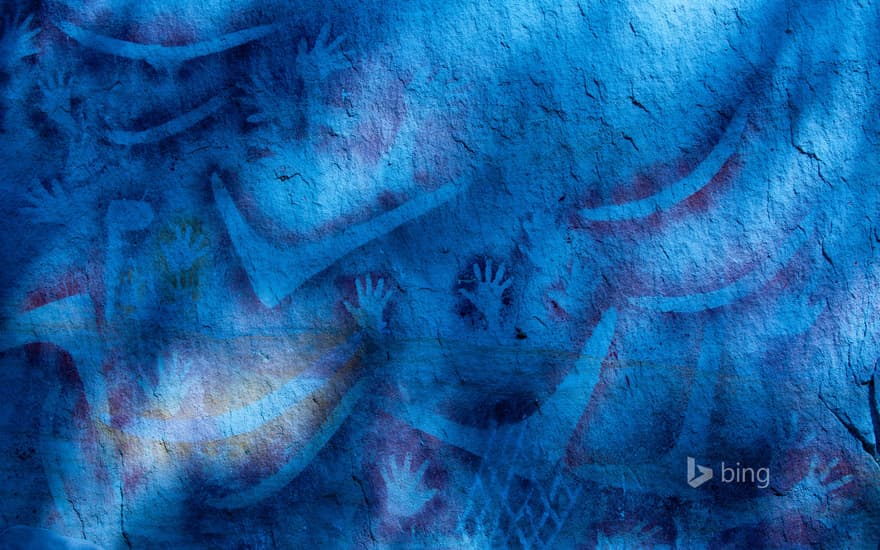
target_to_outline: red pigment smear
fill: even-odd
[[[391,210],[405,203],[406,201],[406,196],[404,193],[397,191],[385,190],[378,196],[376,201],[377,205],[384,210]]]
[[[568,322],[570,318],[570,314],[554,300],[546,296],[545,301],[545,306],[549,312],[551,318],[555,321],[563,323]]]
[[[630,185],[626,185],[615,188],[612,195],[613,204],[621,204],[647,198],[657,193],[667,186],[687,176],[696,165],[686,162],[683,158],[673,163],[658,163],[650,167],[643,173],[636,175]]]
[[[392,146],[402,123],[406,110],[403,83],[382,64],[373,60],[368,60],[362,64],[361,72],[347,71],[335,79],[330,80],[324,87],[324,98],[325,104],[337,107],[351,109],[360,116],[360,121],[350,137],[342,138],[334,137],[324,130],[324,139],[316,139],[316,151],[323,154],[338,155],[347,150],[352,152],[357,160],[369,167],[375,167],[381,158]],[[367,81],[356,78],[357,74],[379,75]],[[321,121],[310,121],[317,124]]]
[[[756,293],[755,297],[749,297],[743,301],[746,304],[758,300],[762,301],[767,298],[773,299],[777,299],[785,295],[788,291],[788,287],[799,287],[802,283],[800,282],[802,273],[811,273],[811,253],[808,247],[802,247],[791,259],[788,264],[776,273],[763,288],[762,292]],[[796,291],[799,296],[801,291]],[[758,264],[757,260],[753,263]]]
[[[354,105],[358,98],[351,94],[357,90],[361,82],[360,71],[353,69],[344,69],[330,76],[324,84],[324,90],[325,104],[340,109],[349,109]]]
[[[568,323],[572,318],[572,312],[567,311],[555,300],[551,296],[551,290],[553,295],[560,293],[567,294],[567,285],[563,279],[559,278],[547,287],[543,295],[543,302],[546,310],[552,320],[562,323]],[[570,261],[566,270],[570,276],[573,268]]]
[[[741,173],[743,165],[739,153],[734,153],[725,162],[720,169],[704,187],[671,210],[671,213],[679,215],[705,213],[717,204],[717,197],[723,189],[728,189]]]
[[[25,298],[21,307],[21,312],[26,312],[59,300],[84,293],[89,293],[95,308],[95,313],[99,329],[102,323],[104,312],[104,300],[105,286],[103,282],[102,265],[95,261],[88,263],[84,271],[80,270],[72,270],[62,275],[54,281],[50,280],[46,285],[29,293]],[[100,257],[101,255],[94,250],[89,253],[90,258]]]
[[[60,380],[65,385],[79,387],[82,383],[77,369],[72,358],[67,351],[50,343],[37,342],[24,345],[27,362],[33,364],[40,362],[41,358],[50,354],[57,354],[56,364]]]
[[[256,485],[265,478],[277,473],[279,467],[289,459],[286,449],[288,441],[278,441],[274,446],[268,438],[253,437],[248,446],[250,452],[247,456],[248,460],[239,467],[236,477],[248,485]],[[313,433],[306,437],[314,437]],[[268,425],[261,429],[266,430]]]
[[[672,162],[659,162],[649,165],[641,172],[635,175],[629,183],[623,183],[614,187],[611,191],[611,201],[597,188],[590,188],[580,199],[578,208],[595,208],[611,204],[623,204],[643,199],[651,196],[691,173],[699,163],[698,161],[689,161],[684,158],[680,158]]]
[[[316,238],[336,234],[354,225],[365,222],[397,207],[407,202],[412,197],[401,191],[395,191],[385,190],[373,201],[350,213],[345,214],[318,226],[311,234]]]
[[[631,296],[635,296],[656,295],[657,291],[649,277],[643,277],[640,266],[633,265],[630,261],[621,266],[615,276],[616,288],[620,289],[623,294]]]
[[[397,136],[407,109],[404,97],[403,84],[389,74],[388,79],[383,87],[363,99],[369,109],[369,114],[354,132],[350,143],[352,150],[360,160],[370,166],[375,166],[383,155],[391,148]]]
[[[116,429],[120,429],[129,424],[134,416],[130,410],[132,406],[131,398],[124,389],[111,393],[108,397],[108,401],[111,418],[111,426]]]
[[[144,466],[139,466],[136,468],[132,468],[123,473],[123,483],[126,490],[129,494],[133,493],[142,486],[147,487],[145,472],[146,474],[147,470]]]
[[[817,524],[812,517],[808,518],[804,517],[801,513],[796,510],[786,510],[781,514],[782,518],[780,523],[775,522],[771,528],[781,524],[782,528],[782,533],[776,533],[771,537],[767,537],[764,539],[774,547],[788,547],[797,544],[801,544],[813,546],[819,546],[823,540],[817,530]],[[779,507],[782,507],[782,503],[779,503]]]
[[[764,250],[759,254],[753,249],[747,245],[740,245],[736,243],[729,243],[724,247],[729,257],[742,258],[750,258],[746,261],[725,263],[718,268],[717,273],[713,279],[709,281],[695,279],[698,273],[690,273],[691,277],[680,285],[671,295],[683,295],[697,293],[709,292],[730,284],[751,273],[762,266],[766,262]],[[771,290],[783,290],[791,284],[795,283],[810,261],[808,251],[802,249],[795,253],[789,263],[776,273],[765,287]],[[630,269],[626,277],[630,282],[630,293],[636,295],[657,295],[657,289],[648,285],[646,281],[649,277],[643,277],[640,269]],[[790,237],[783,235],[782,241]],[[777,246],[782,246],[781,241]]]
[[[81,433],[81,442],[84,447],[90,444],[97,444],[97,435],[94,429],[93,419],[90,413],[91,410],[84,394],[82,392],[78,397],[73,409],[71,419],[74,425]]]
[[[460,145],[454,140],[455,128],[444,119],[435,115],[422,122],[419,126],[416,136],[416,149],[413,154],[414,174],[414,180],[423,189],[432,190],[441,186],[444,182],[460,178],[463,172],[463,167],[467,162],[467,153],[463,152]]]
[[[371,167],[377,165],[381,157],[391,148],[398,123],[391,117],[387,120],[372,118],[358,124],[353,133],[351,146],[352,150],[362,163]]]
[[[569,224],[571,228],[587,230],[599,236],[618,237],[622,234],[638,238],[643,235],[655,234],[666,229],[672,222],[680,220],[692,215],[705,214],[718,204],[718,197],[735,182],[742,169],[742,163],[738,154],[733,154],[722,166],[716,174],[697,192],[666,211],[658,212],[642,218],[619,221],[593,221],[580,219],[576,210],[569,214]]]
[[[773,478],[773,486],[785,491],[791,490],[802,478],[810,475],[810,463],[812,459],[812,452],[804,449],[799,456],[791,458],[784,463],[781,468],[773,468],[774,476],[778,471],[783,479]],[[786,539],[789,543],[793,541],[816,542],[817,538],[816,527],[811,517],[807,517],[793,507],[787,510],[783,522],[785,526]],[[835,467],[827,480],[828,484],[832,483],[847,475],[854,475],[855,482],[846,485],[829,494],[825,504],[829,509],[834,506],[834,502],[844,502],[858,498],[859,489],[858,480],[860,476],[849,462],[843,461]],[[818,467],[820,471],[829,465],[831,460],[840,454],[839,452],[827,452],[823,450],[817,453],[819,458]],[[815,444],[809,446],[815,449]]]
[[[655,214],[639,220],[630,220],[619,222],[587,222],[578,218],[576,213],[572,213],[570,219],[572,227],[588,230],[600,239],[604,237],[615,240],[626,238],[638,240],[655,236],[663,231],[671,229],[671,224],[694,214],[707,214],[718,202],[718,196],[736,180],[740,167],[738,159],[732,157],[702,190],[666,212]],[[756,260],[739,264],[728,264],[722,270],[722,275],[708,282],[694,279],[684,283],[670,295],[681,295],[714,290],[732,282],[754,269],[757,265]],[[649,273],[645,276],[643,266],[624,265],[619,274],[620,288],[627,289],[629,295],[656,295],[659,291],[652,283],[653,278]],[[731,247],[731,254],[740,257],[749,257],[754,255],[752,249],[744,249],[741,254],[734,254],[735,247]]]
[[[616,335],[612,340],[605,358],[603,358],[600,368],[599,379],[575,429],[568,442],[565,461],[572,467],[587,461],[585,452],[578,450],[584,448],[579,442],[583,439],[587,421],[593,415],[593,411],[597,408],[596,403],[601,401],[608,390],[604,374],[607,369],[619,367],[619,362],[617,349],[619,345]],[[584,328],[574,344],[577,351],[581,350],[588,339],[592,334],[601,319],[601,314],[610,304],[608,297],[603,301],[599,301],[592,309],[594,313],[591,318],[586,319],[586,324],[580,325]],[[568,373],[568,370],[558,372],[554,384],[558,385]],[[605,295],[605,292],[597,292],[596,296]],[[578,361],[579,357],[576,351],[574,361]]]
[[[111,425],[115,428],[120,428],[130,423],[135,415],[132,404],[136,402],[136,395],[142,391],[134,379],[138,377],[139,369],[128,358],[125,348],[117,348],[108,353],[104,362],[103,369],[108,381],[108,399],[111,418]]]
[[[282,417],[273,420],[260,428],[254,435],[249,437],[248,446],[252,451],[246,463],[240,466],[237,478],[249,485],[255,485],[263,479],[276,473],[279,467],[291,458],[299,449],[288,451],[289,441],[277,441],[269,436],[270,432],[274,432],[281,423],[285,423],[286,419]],[[322,424],[328,421],[327,413],[337,404],[328,401],[320,402],[322,417],[315,417],[310,420],[308,439],[315,437]],[[225,444],[234,445],[235,439],[231,439]],[[349,387],[342,391],[349,391]],[[302,445],[307,444],[304,439]]]
[[[760,139],[760,134],[763,130],[763,128],[757,112],[751,112],[747,119],[743,134],[743,140],[748,141],[756,139]]]
[[[650,176],[650,172],[647,174],[637,174],[630,186],[623,186],[614,188],[612,202],[615,204],[621,204],[645,198],[654,195],[663,188],[658,178]]]
[[[577,209],[573,209],[567,214],[568,227],[572,229],[586,230],[600,238],[605,237],[618,238],[622,235],[632,236],[639,239],[644,235],[656,234],[663,230],[668,223],[661,212],[633,220],[613,221],[598,221],[586,220],[580,217]]]
[[[48,282],[47,285],[29,293],[26,297],[22,306],[23,313],[55,301],[86,292],[89,288],[87,275],[80,271],[70,271],[60,276],[57,280]]]

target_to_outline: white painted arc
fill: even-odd
[[[208,505],[216,508],[229,509],[242,508],[256,503],[279,491],[295,479],[312,461],[318,453],[338,430],[351,413],[366,391],[368,378],[360,381],[346,393],[316,434],[311,437],[303,447],[299,450],[273,475],[264,479],[254,487],[228,496],[207,501]]]
[[[0,351],[38,342],[50,343],[70,354],[84,387],[86,399],[96,419],[106,425],[111,425],[106,385],[102,371],[103,349],[95,320],[93,303],[88,294],[79,294],[46,304],[19,316],[5,325],[0,343]],[[244,407],[216,416],[196,418],[169,419],[138,417],[130,424],[116,429],[131,436],[172,442],[193,442],[228,438],[255,430],[267,422],[280,416],[286,411],[328,383],[328,375],[319,376],[306,374],[289,382],[276,391]],[[354,354],[359,342],[358,336],[354,336],[319,359],[316,365],[344,365]]]
[[[330,383],[331,376],[306,374],[291,380],[279,389],[245,406],[214,416],[187,418],[166,418],[138,417],[130,424],[115,428],[126,434],[145,439],[177,443],[187,443],[225,439],[255,431],[267,423],[282,416],[287,411]],[[317,364],[338,366],[347,362],[355,354],[358,337],[353,337],[318,360]]]
[[[736,150],[742,136],[752,105],[751,100],[746,100],[741,103],[718,143],[690,174],[649,197],[621,204],[599,206],[594,208],[586,208],[579,211],[580,217],[587,221],[604,222],[616,222],[644,218],[654,214],[668,210],[704,188],[708,183],[721,169]]]
[[[225,93],[213,97],[196,108],[166,122],[141,131],[111,130],[106,133],[107,137],[116,144],[127,146],[157,142],[185,131],[194,126],[220,109],[226,101]]]
[[[178,46],[166,46],[159,44],[144,44],[127,41],[95,33],[67,21],[57,23],[58,28],[68,36],[83,46],[105,54],[137,60],[143,60],[154,66],[158,66],[184,62],[189,60],[222,52],[261,38],[275,31],[280,25],[262,25],[229,33],[221,36],[196,43]]]
[[[800,227],[811,227],[812,215],[808,215],[798,228],[793,230],[784,244],[777,250],[772,258],[732,283],[716,290],[679,296],[631,296],[626,299],[631,306],[641,309],[667,313],[694,313],[726,306],[751,294],[764,286],[771,280],[787,265],[798,250],[808,242],[808,233]]]

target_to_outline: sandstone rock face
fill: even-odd
[[[83,548],[506,548],[777,547],[876,548],[880,538],[880,294],[877,290],[880,40],[876,2],[592,1],[233,2],[10,0],[3,5],[0,182],[4,268],[0,288],[0,426],[0,543],[10,547]]]

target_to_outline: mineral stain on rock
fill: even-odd
[[[498,548],[785,547],[875,548],[880,540],[878,459],[880,320],[875,252],[878,230],[877,5],[866,2],[686,2],[416,1],[407,3],[174,1],[121,2],[10,0],[0,7],[0,240],[5,261],[0,288],[0,380],[7,390],[0,406],[0,546],[12,548],[218,547]]]

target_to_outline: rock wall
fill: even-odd
[[[880,538],[878,263],[878,7],[874,1],[448,1],[368,2],[10,0],[3,5],[0,170],[4,268],[0,274],[0,384],[7,389],[0,405],[0,541],[10,547],[400,548],[788,547],[875,548]]]

